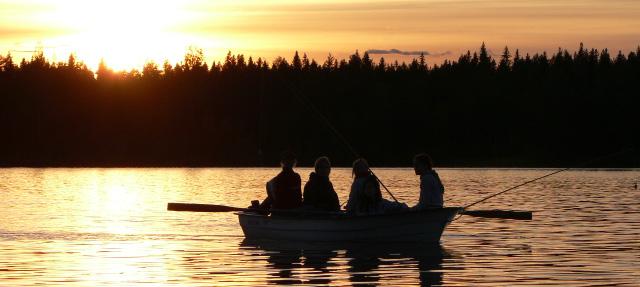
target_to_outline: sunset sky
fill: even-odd
[[[271,1],[257,0],[208,1],[200,0],[167,1],[163,0],[26,0],[14,1],[0,0],[0,51],[3,55],[10,51],[15,58],[30,57],[34,50],[42,49],[50,60],[65,61],[71,51],[94,69],[102,57],[108,65],[117,69],[141,67],[145,61],[153,60],[159,63],[166,59],[172,62],[180,61],[189,46],[203,48],[208,61],[221,60],[228,51],[272,59],[280,55],[290,59],[296,49],[322,62],[330,53],[342,58],[355,51],[377,50],[424,51],[431,63],[441,62],[445,58],[456,58],[461,52],[477,49],[483,40],[496,55],[506,46],[526,52],[555,52],[559,46],[574,51],[582,41],[590,48],[608,48],[614,52],[635,50],[640,43],[640,0],[448,0],[396,1],[330,0],[326,1],[284,0]],[[408,55],[386,54],[384,58],[406,60],[416,56]]]

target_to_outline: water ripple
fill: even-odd
[[[0,169],[0,286],[257,286],[280,285],[327,286],[640,286],[640,192],[633,187],[640,177],[640,171],[613,171],[591,170],[566,172],[500,196],[477,208],[509,208],[535,211],[533,221],[486,219],[463,216],[447,229],[439,245],[416,245],[334,244],[245,240],[233,214],[184,213],[166,211],[166,202],[196,202],[246,206],[253,199],[262,199],[264,182],[277,173],[275,169],[179,169]],[[447,205],[463,205],[487,195],[549,172],[543,169],[442,169],[440,174],[446,186]],[[418,180],[409,169],[378,169],[377,173],[400,199],[412,205],[417,201]],[[332,177],[341,201],[346,199],[351,178],[349,169],[334,169]],[[301,177],[306,180],[309,169],[300,169]]]

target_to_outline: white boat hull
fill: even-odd
[[[282,215],[265,215],[244,212],[238,213],[240,224],[246,238],[255,239],[270,239],[304,241],[332,241],[355,242],[359,241],[374,242],[438,242],[445,228],[461,209],[456,207],[448,207],[381,215],[356,216],[336,215],[329,216],[307,215],[302,216]]]

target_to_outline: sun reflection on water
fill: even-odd
[[[286,242],[253,242],[244,240],[235,215],[227,214],[166,212],[166,202],[197,202],[245,206],[253,199],[263,199],[265,182],[276,173],[275,169],[178,169],[2,169],[0,173],[0,286],[30,286],[39,284],[49,286],[262,286],[278,284],[300,284],[312,286],[378,285],[389,286],[439,285],[446,286],[527,286],[547,284],[552,286],[639,285],[640,269],[637,253],[640,248],[640,202],[633,184],[640,175],[639,171],[612,172],[574,171],[501,197],[481,208],[511,208],[537,210],[532,221],[493,220],[463,217],[448,227],[441,245],[434,247],[301,244]],[[448,205],[459,205],[470,202],[487,194],[548,172],[544,170],[487,170],[445,169],[439,173],[447,188],[445,196]],[[378,173],[400,200],[415,204],[418,181],[409,169],[378,169]],[[349,169],[336,169],[331,175],[341,201],[346,199],[351,178]],[[301,168],[299,172],[305,182],[310,169]]]
[[[134,174],[123,171],[107,171],[100,179],[97,189],[87,195],[92,197],[91,209],[97,212],[94,214],[103,220],[108,220],[105,232],[114,233],[131,233],[133,234],[141,232],[130,225],[129,222],[137,222],[136,217],[140,217],[143,213],[142,206],[138,205],[145,201],[139,198],[140,193],[136,191],[144,183]]]
[[[168,281],[166,267],[167,263],[163,255],[164,250],[157,248],[161,242],[157,242],[141,241],[141,242],[118,241],[97,244],[88,246],[88,248],[84,250],[78,265],[86,268],[86,278],[82,281],[91,282],[99,285],[104,284],[124,286],[128,284],[159,286],[167,286],[162,283]]]

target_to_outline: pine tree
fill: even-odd
[[[309,70],[312,71],[317,71],[319,70],[319,66],[317,62],[316,62],[315,59],[311,60],[311,62],[309,66]]]
[[[291,67],[292,67],[294,71],[301,71],[302,69],[302,63],[298,53],[298,51],[296,51],[292,61]]]
[[[362,67],[366,70],[373,70],[373,62],[369,55],[369,54],[366,50],[362,58]]]
[[[219,61],[217,62],[213,61],[211,65],[211,70],[210,68],[209,73],[213,75],[218,74],[222,71],[222,65]]]
[[[359,54],[358,50],[357,49],[354,54],[349,57],[349,60],[348,65],[351,69],[355,70],[359,70],[362,66],[362,59]]]
[[[478,66],[479,62],[479,58],[477,53],[475,51],[471,60],[471,65],[475,67]]]
[[[109,80],[113,78],[114,75],[112,70],[108,68],[108,67],[104,59],[105,58],[102,58],[99,63],[98,68],[96,74],[99,81]]]
[[[247,66],[249,70],[255,70],[256,68],[256,66],[251,56],[250,56],[248,60]]]
[[[246,68],[247,66],[246,61],[245,63],[244,55],[242,54],[240,54],[236,56],[236,67],[240,70],[242,70]]]
[[[75,57],[76,56],[72,53],[71,53],[68,58],[67,65],[68,68],[72,70],[78,68],[77,63]]]
[[[409,66],[409,70],[413,71],[414,72],[419,71],[420,67],[420,65],[417,59],[413,58]]]
[[[616,66],[620,66],[624,64],[626,62],[626,58],[624,54],[623,54],[621,50],[620,49],[614,63]]]
[[[282,57],[277,57],[272,64],[272,68],[273,70],[284,71],[288,70],[290,67],[290,66],[286,59]]]
[[[480,49],[479,59],[479,63],[478,63],[481,68],[489,69],[491,65],[491,58],[486,47],[484,42],[483,42]]]
[[[222,68],[224,72],[225,71],[232,71],[236,69],[236,57],[233,55],[232,54],[229,50],[225,58],[225,61]]]
[[[377,66],[376,65],[376,70],[379,72],[385,72],[387,68],[384,57],[381,57]]]
[[[517,69],[520,65],[521,59],[519,51],[519,49],[516,49],[513,59],[512,68],[512,70],[517,70]]]
[[[333,63],[337,60],[331,55],[333,54],[329,53],[327,58],[323,64],[322,66],[323,70],[330,71],[333,69],[335,64]]]
[[[512,63],[511,60],[511,56],[509,50],[507,46],[505,46],[503,53],[501,57],[500,62],[498,66],[498,70],[502,72],[508,72],[511,68]]]
[[[302,59],[302,68],[304,71],[308,71],[310,70],[310,66],[311,64],[309,59],[306,53],[304,53]]]
[[[426,71],[427,69],[427,64],[426,59],[424,53],[425,52],[421,52],[419,59],[420,72],[421,71]]]
[[[608,68],[612,63],[610,55],[608,51],[609,50],[605,48],[600,54],[599,63],[602,69],[603,68]]]

